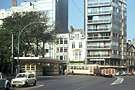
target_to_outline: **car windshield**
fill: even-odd
[[[24,74],[19,74],[15,77],[18,78],[23,78],[28,77]]]

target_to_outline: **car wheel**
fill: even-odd
[[[14,87],[13,88],[17,86],[13,85],[10,87]]]
[[[6,88],[5,90],[10,90],[10,85],[11,84],[7,83]]]
[[[36,79],[33,84],[33,86],[36,86]]]
[[[27,83],[26,81],[24,86],[27,87],[28,87],[28,81]]]

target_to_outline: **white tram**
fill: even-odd
[[[86,65],[82,64],[78,65],[80,64],[76,65],[70,64],[72,65],[68,65],[67,68],[67,74],[83,74],[94,75],[95,74],[95,70],[98,69],[98,65],[96,64]]]

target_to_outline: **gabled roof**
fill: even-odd
[[[135,46],[132,44],[128,44],[127,42],[127,50],[131,49],[129,48],[134,48],[135,50]]]

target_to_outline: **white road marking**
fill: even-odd
[[[78,87],[80,88],[76,88],[75,90],[79,90],[85,88],[83,87]]]
[[[121,77],[117,77],[117,79],[112,83],[110,84],[113,85],[122,84],[124,80],[125,79]]]

